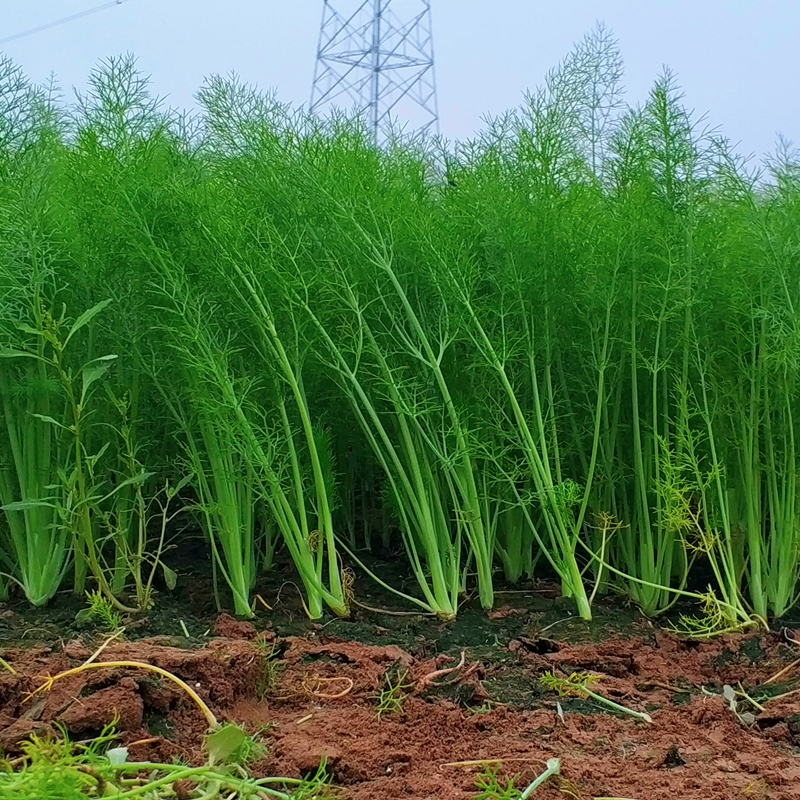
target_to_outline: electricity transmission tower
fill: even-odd
[[[330,0],[324,0],[310,108],[318,115],[335,106],[349,112],[353,106],[365,117],[376,143],[380,143],[398,121],[404,131],[439,131],[430,0],[341,0],[337,0],[337,6],[350,8],[344,12],[337,11]]]

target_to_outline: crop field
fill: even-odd
[[[179,115],[152,97],[132,57],[102,63],[75,104],[30,83],[11,61],[0,59],[0,798],[407,800],[717,800],[800,797],[800,413],[800,156],[783,142],[759,170],[687,107],[673,77],[665,71],[640,107],[624,103],[617,46],[598,28],[523,103],[467,143],[401,137],[379,149],[361,123],[343,116],[319,121],[233,79],[210,78],[197,93],[199,112]]]

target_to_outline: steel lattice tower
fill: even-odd
[[[404,131],[439,131],[430,0],[338,0],[337,6],[352,6],[347,14],[334,9],[330,0],[324,1],[310,109],[313,113],[320,114],[336,105],[347,112],[354,106],[363,113],[377,144],[384,138],[397,120]]]

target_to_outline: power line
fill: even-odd
[[[54,21],[13,35],[5,38],[0,39],[0,45],[61,25],[109,8],[120,5],[128,0],[112,0],[112,1]]]

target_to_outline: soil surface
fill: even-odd
[[[202,607],[190,614],[183,597],[183,627],[177,605],[158,612],[162,618],[131,622],[123,640],[109,643],[95,661],[141,661],[167,670],[190,684],[220,719],[241,723],[262,746],[250,767],[256,775],[304,776],[325,760],[342,797],[351,800],[462,800],[479,796],[474,784],[484,762],[497,762],[500,776],[523,789],[554,756],[561,760],[561,773],[535,792],[536,800],[612,798],[639,800],[726,800],[736,798],[800,798],[800,667],[793,666],[800,653],[792,631],[750,633],[702,642],[685,641],[610,599],[599,603],[596,623],[577,621],[554,596],[555,588],[540,585],[502,595],[504,605],[487,614],[467,605],[454,625],[419,615],[394,615],[358,609],[351,620],[304,621],[289,587],[266,595],[272,609],[263,606],[249,623]],[[0,653],[17,673],[0,670],[0,747],[12,754],[30,733],[53,733],[63,726],[75,739],[89,739],[116,716],[120,741],[129,747],[132,759],[201,761],[206,720],[184,691],[158,676],[135,668],[94,669],[57,680],[49,691],[34,692],[47,677],[83,664],[109,636],[74,624],[74,609],[66,600],[54,610],[30,612],[17,605],[0,608],[0,635],[6,646]],[[652,725],[612,711],[588,697],[561,697],[540,683],[544,673],[593,675],[592,690],[629,708],[650,713]],[[380,695],[393,685],[398,704],[379,713]],[[725,684],[745,694],[736,694],[734,711],[722,692]],[[172,635],[152,636],[153,627],[170,630]]]

